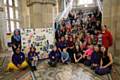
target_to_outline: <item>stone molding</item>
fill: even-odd
[[[0,12],[3,12],[4,11],[3,7],[0,7]]]
[[[30,6],[36,3],[43,4],[49,4],[56,5],[56,0],[26,0],[27,6]]]

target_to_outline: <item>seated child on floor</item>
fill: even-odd
[[[95,73],[101,75],[103,75],[111,72],[112,68],[113,61],[112,56],[112,54],[107,51],[105,47],[101,47],[102,56],[100,62],[100,66],[96,68]]]
[[[80,50],[79,46],[76,46],[74,52],[74,58],[75,64],[77,62],[81,62],[82,58],[82,52]]]
[[[12,62],[9,63],[7,69],[8,70],[21,70],[25,69],[28,65],[28,64],[25,59],[25,56],[23,52],[22,53],[18,47],[15,52],[12,56]]]
[[[54,46],[52,50],[49,54],[49,59],[48,64],[53,67],[57,67],[56,66],[59,60],[59,53],[60,55],[59,51],[58,51],[56,46]]]
[[[88,49],[87,49],[83,55],[83,57],[85,60],[84,64],[88,66],[92,65],[91,64],[91,58],[93,51],[93,45],[89,45]]]
[[[98,45],[95,45],[94,48],[94,52],[92,53],[91,60],[91,69],[94,69],[99,66],[100,62],[101,54],[100,53],[100,49]]]
[[[63,52],[61,52],[61,59],[62,63],[66,64],[70,63],[70,61],[69,52],[68,54],[66,47],[65,49],[64,47]]]
[[[36,52],[36,48],[35,47],[31,47],[29,52],[28,53],[28,62],[30,66],[32,71],[37,70],[36,68],[38,60],[38,57]]]

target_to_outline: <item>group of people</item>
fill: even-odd
[[[71,12],[68,16],[68,18],[62,20],[61,22],[56,28],[55,36],[56,42],[54,46],[52,51],[49,54],[49,59],[50,59],[48,63],[49,65],[54,67],[57,66],[57,63],[61,63],[62,62],[63,64],[76,63],[81,63],[87,66],[90,66],[95,72],[96,73],[100,75],[103,75],[111,72],[112,68],[113,58],[112,60],[112,55],[108,50],[112,45],[112,37],[111,33],[108,29],[106,25],[101,26],[101,12],[97,11],[96,14],[94,11],[93,13],[88,15],[86,21],[84,21],[83,13],[79,12],[80,13],[73,13]]]
[[[86,19],[85,21],[85,17],[82,15],[85,13],[80,12],[76,13],[74,12],[70,12],[67,18],[62,20],[59,24],[59,25],[54,27],[56,28],[55,35],[55,39],[56,41],[54,46],[53,47],[52,51],[49,52],[48,59],[49,59],[48,64],[53,67],[56,67],[58,62],[59,63],[67,64],[74,63],[81,63],[87,66],[90,66],[95,72],[96,73],[100,75],[103,75],[111,72],[112,68],[113,58],[112,60],[112,55],[109,51],[109,47],[113,46],[112,45],[112,37],[111,33],[106,25],[101,25],[101,19],[102,17],[101,12],[97,11],[87,15]],[[37,63],[39,59],[39,55],[36,51],[35,45],[34,47],[32,44],[26,58],[24,53],[21,50],[21,38],[20,31],[15,29],[14,34],[11,39],[13,52],[12,59],[12,60],[8,65],[7,71],[8,70],[19,70],[24,69],[29,66],[33,70],[31,71],[37,70],[36,67]]]
[[[32,44],[29,51],[27,55],[27,58],[25,54],[25,53],[22,52],[21,47],[22,47],[21,44],[21,39],[20,30],[16,29],[14,32],[13,36],[11,38],[11,43],[13,52],[12,56],[12,60],[11,61],[8,65],[7,70],[10,71],[23,70],[27,68],[28,67],[30,67],[32,71],[38,70],[36,68],[37,63],[39,59],[39,54],[40,53],[36,52],[36,49]]]

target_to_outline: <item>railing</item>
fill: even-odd
[[[99,0],[97,0],[97,4],[99,9],[101,12],[102,14],[103,12],[103,6],[101,1]]]
[[[69,13],[72,9],[73,3],[74,0],[69,0],[71,1],[67,4],[69,5],[66,5],[66,9],[64,6],[65,9],[62,11],[64,12],[62,12],[56,17],[56,21],[59,22],[61,19],[66,18],[67,18],[67,17]]]

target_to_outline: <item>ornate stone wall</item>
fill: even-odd
[[[112,48],[111,47],[110,52],[112,52],[114,58],[114,62],[118,64],[120,64],[120,0],[103,0],[103,24],[109,25],[108,26],[112,33],[114,41]]]

